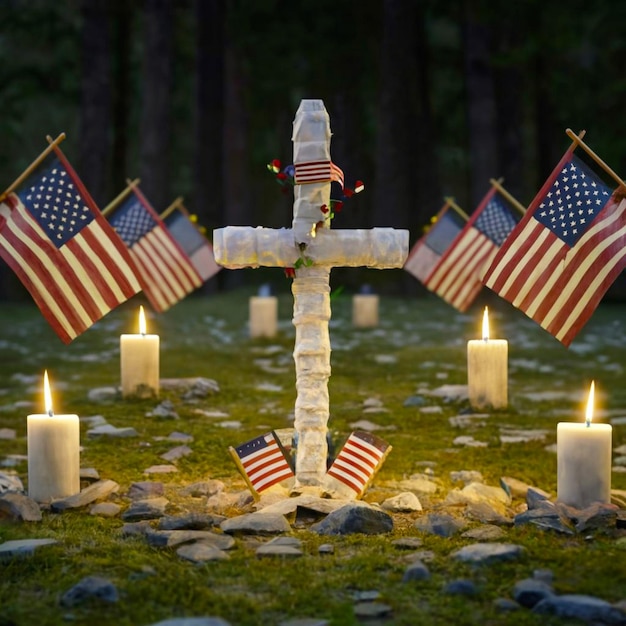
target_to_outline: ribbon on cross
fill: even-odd
[[[315,161],[295,163],[294,184],[306,184],[327,182],[331,181],[340,183],[342,190],[344,187],[344,175],[341,169],[329,160]]]

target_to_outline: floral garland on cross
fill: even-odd
[[[336,214],[343,209],[344,201],[350,198],[364,190],[364,184],[361,180],[357,180],[352,188],[341,185],[342,191],[342,195],[341,199],[330,198],[329,205],[323,204],[319,207],[321,219],[313,226],[313,231],[316,232],[318,228],[323,228],[326,222],[330,223]],[[287,190],[295,185],[295,167],[292,163],[281,169],[281,160],[275,159],[267,164],[267,169],[274,174],[276,182],[281,186],[283,192],[287,193]],[[289,278],[295,278],[295,270],[303,267],[307,267],[313,265],[313,260],[304,254],[306,247],[306,243],[298,243],[300,255],[293,267],[285,268],[285,275]]]

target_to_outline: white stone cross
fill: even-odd
[[[293,323],[296,329],[294,356],[296,375],[295,429],[297,440],[295,492],[322,495],[327,466],[327,436],[329,412],[328,381],[331,373],[330,358],[329,321],[331,316],[329,279],[331,267],[401,268],[408,255],[409,231],[389,228],[343,230],[330,230],[330,221],[321,210],[322,205],[330,206],[330,176],[328,181],[294,185],[294,215],[291,229],[272,229],[260,227],[227,227],[214,230],[213,246],[216,262],[229,269],[264,266],[277,267],[294,267],[303,250],[313,264],[296,269],[292,285],[294,300]],[[321,161],[330,163],[330,130],[329,117],[322,100],[302,100],[293,123],[294,165]],[[325,224],[322,228],[315,226],[321,221]]]

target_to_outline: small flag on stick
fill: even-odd
[[[268,433],[235,447],[229,447],[229,451],[239,470],[246,481],[255,498],[258,499],[260,493],[273,486],[284,481],[288,481],[285,486],[291,487],[295,476],[286,454],[279,439],[273,430]]]
[[[360,498],[371,483],[392,448],[389,444],[382,439],[368,432],[362,431],[353,431],[328,470],[325,485],[330,493],[338,491],[344,495]],[[341,485],[346,486],[347,490],[341,488]]]

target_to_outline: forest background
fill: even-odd
[[[331,157],[344,171],[348,185],[358,179],[365,181],[366,191],[350,200],[332,223],[337,228],[388,226],[410,229],[412,245],[449,195],[469,214],[489,188],[489,179],[503,177],[505,188],[526,207],[570,143],[564,129],[587,130],[585,141],[618,173],[626,171],[626,141],[622,136],[626,83],[626,4],[620,0],[570,1],[511,0],[289,0],[0,0],[0,186],[6,189],[46,146],[45,135],[68,134],[61,146],[101,209],[125,188],[127,179],[141,178],[141,188],[158,212],[164,210],[178,195],[207,231],[226,225],[290,226],[293,197],[281,193],[265,165],[273,159],[292,162],[291,124],[301,98],[321,98],[329,111],[332,131]],[[0,263],[0,300],[28,297],[9,270]],[[206,287],[212,291],[245,282],[245,272],[220,272]],[[399,270],[386,288],[405,293],[416,289],[417,281]],[[623,274],[608,295],[613,298],[626,298]]]

